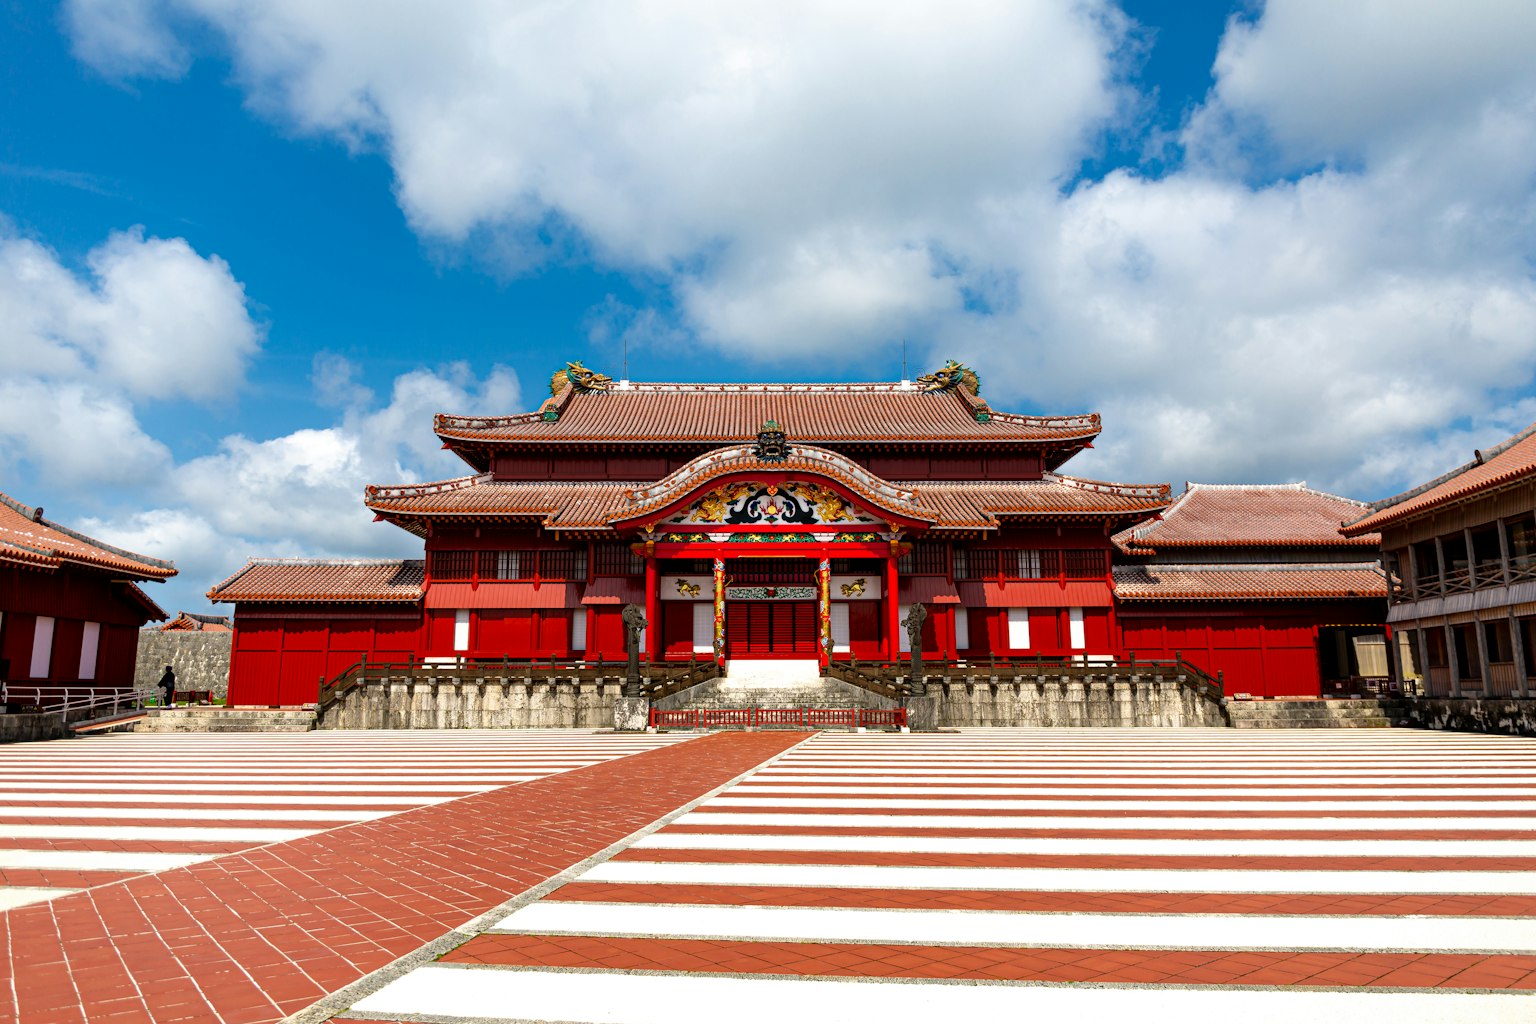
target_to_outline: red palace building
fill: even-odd
[[[116,548],[44,518],[42,507],[30,507],[0,493],[0,675],[11,703],[42,704],[101,690],[132,689],[140,626],[167,616],[136,584],[140,581],[161,581],[177,574],[170,562]]]
[[[209,591],[210,599],[235,604],[230,704],[293,704],[314,701],[319,677],[332,678],[360,660],[480,659],[618,661],[625,656],[622,608],[631,602],[646,609],[648,659],[896,659],[908,649],[902,621],[913,603],[924,604],[923,655],[931,661],[1018,656],[1113,661],[1129,653],[1112,568],[1117,536],[1171,506],[1169,486],[1098,482],[1057,472],[1100,433],[1099,416],[1025,416],[993,410],[980,396],[977,375],[957,363],[912,382],[863,384],[679,384],[614,382],[575,363],[553,375],[550,398],[532,413],[492,417],[436,416],[435,432],[473,474],[433,483],[367,487],[365,502],[376,516],[423,539],[424,560],[255,560]]]

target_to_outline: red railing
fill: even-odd
[[[800,726],[809,728],[832,726],[855,728],[872,726],[907,727],[907,712],[906,708],[880,709],[753,708],[667,710],[651,708],[649,723],[652,728],[669,728],[700,729],[728,727]]]

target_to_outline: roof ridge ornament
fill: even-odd
[[[763,423],[757,435],[757,439],[753,449],[754,456],[760,461],[766,463],[783,463],[789,458],[789,446],[786,435],[781,426],[775,419],[769,419]]]
[[[567,362],[565,369],[556,371],[551,377],[550,388],[552,397],[567,387],[572,387],[579,393],[595,393],[608,391],[612,384],[612,377],[586,368],[579,359],[573,362]]]
[[[979,375],[973,369],[951,358],[940,370],[918,377],[916,382],[922,392],[941,392],[952,391],[962,387],[969,391],[972,395],[979,395],[981,386]]]

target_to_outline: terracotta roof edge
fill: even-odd
[[[178,574],[172,561],[156,558],[114,546],[45,518],[37,517],[38,508],[26,505],[0,492],[0,502],[30,520],[77,540],[142,565],[168,570],[164,575],[167,577]],[[55,550],[48,551],[52,556],[72,560],[69,553]]]

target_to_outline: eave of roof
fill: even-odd
[[[177,574],[173,562],[154,558],[113,546],[41,516],[41,509],[26,505],[0,492],[0,560],[43,568],[56,568],[65,564],[76,564],[110,571],[137,579],[164,580]]]
[[[1114,588],[1118,601],[1261,601],[1386,599],[1386,576],[1377,562],[1354,563],[1291,563],[1152,565],[1118,565],[1113,567]]]
[[[1339,535],[1338,522],[1351,511],[1368,507],[1362,502],[1307,487],[1304,483],[1270,484],[1189,484],[1158,517],[1119,532],[1112,539],[1118,550],[1127,555],[1150,555],[1166,550],[1233,549],[1294,549],[1356,547],[1373,550],[1380,541],[1376,535],[1347,538]]]
[[[1347,537],[1379,531],[1384,527],[1430,514],[1441,508],[1501,489],[1536,475],[1536,423],[1490,449],[1475,451],[1473,460],[1416,488],[1371,504],[1367,515],[1341,526],[1340,533]]]

